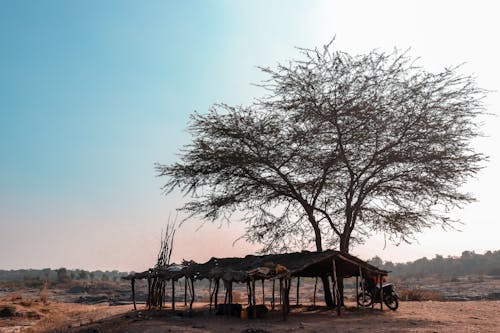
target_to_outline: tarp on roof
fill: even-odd
[[[179,270],[179,265],[175,265],[176,269],[154,269],[144,272],[131,275],[125,279],[139,279],[156,277],[166,280],[176,280],[182,277],[196,279],[222,279],[226,281],[244,282],[254,279],[271,279],[285,276],[302,277],[313,277],[333,274],[333,259],[335,264],[338,275],[343,277],[360,276],[360,268],[363,275],[388,275],[387,271],[377,268],[354,256],[334,250],[328,250],[323,252],[313,252],[305,251],[285,254],[249,255],[243,258],[212,258],[205,263],[185,262]]]

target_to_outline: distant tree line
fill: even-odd
[[[47,268],[43,269],[30,269],[8,270],[0,270],[0,281],[8,282],[9,281],[35,280],[55,282],[67,282],[73,280],[104,281],[119,281],[121,277],[130,274],[127,272],[120,272],[116,270],[110,271],[103,271],[99,270],[93,271],[88,271],[80,269],[71,270],[63,267],[56,269]]]
[[[392,276],[405,277],[422,277],[432,275],[456,276],[473,275],[491,275],[500,276],[500,250],[496,251],[488,251],[483,254],[478,254],[473,251],[463,251],[460,257],[450,256],[446,257],[437,254],[434,258],[430,259],[423,257],[412,262],[400,263],[394,263],[390,261],[383,261],[378,255],[367,262],[384,269],[390,271]]]

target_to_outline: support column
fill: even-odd
[[[378,274],[379,285],[380,291],[380,310],[383,311],[383,302],[384,298],[383,291],[382,277],[381,274]]]
[[[187,305],[187,277],[184,277],[184,306],[186,309]]]
[[[338,280],[337,275],[336,264],[335,259],[332,260],[333,270],[333,277],[332,275],[334,282],[334,294],[337,312],[337,315],[340,316],[341,314],[341,305],[340,294],[338,288]]]
[[[135,278],[132,278],[131,281],[132,296],[134,311],[137,311],[136,304],[135,286]]]
[[[365,287],[364,280],[362,272],[361,266],[359,266],[359,273],[361,281],[362,297],[362,301],[364,305],[365,297]]]
[[[215,290],[212,290],[212,280],[210,277],[209,282],[209,313],[213,312],[212,311],[213,292]]]
[[[262,304],[265,305],[265,296],[264,283],[264,279],[261,280],[262,288]]]
[[[255,319],[257,318],[256,307],[256,294],[255,283],[255,279],[252,278],[251,285],[252,300],[253,304],[253,318]]]
[[[356,300],[358,300],[359,290],[359,278],[360,277],[356,276],[356,290],[355,297],[358,310],[359,308],[359,302]]]
[[[300,305],[299,304],[299,295],[300,281],[300,277],[297,277],[297,281],[296,296],[296,306]]]
[[[275,282],[276,282],[273,278],[272,292],[272,296],[271,309],[274,310],[275,310]]]
[[[173,278],[171,281],[172,297],[172,310],[174,313],[175,309],[175,282]]]
[[[194,280],[193,278],[190,278],[191,290],[192,291],[191,294],[191,300],[189,308],[190,308],[190,311],[192,311],[192,307],[195,299]]]
[[[220,281],[217,277],[217,280],[215,282],[215,294],[214,305],[216,312],[217,310],[218,303],[218,299],[219,285]]]
[[[318,278],[316,275],[315,280],[314,290],[313,297],[313,305],[314,307],[316,306],[316,302],[317,286]]]

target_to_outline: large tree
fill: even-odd
[[[205,114],[193,114],[189,128],[194,140],[182,150],[180,162],[169,165],[157,165],[158,174],[168,178],[164,188],[167,192],[179,187],[183,192],[193,196],[182,209],[190,213],[213,221],[243,211],[248,228],[246,236],[249,240],[261,243],[265,252],[304,248],[313,244],[318,252],[327,247],[337,247],[348,253],[354,241],[358,243],[375,232],[383,233],[395,241],[409,241],[416,232],[433,225],[449,225],[453,222],[447,215],[448,209],[473,201],[472,195],[460,191],[461,185],[479,170],[484,156],[474,151],[470,142],[479,135],[477,116],[483,112],[482,102],[485,92],[476,86],[474,77],[460,75],[457,68],[446,69],[438,73],[432,73],[415,65],[415,61],[404,52],[385,53],[377,51],[355,56],[335,50],[331,43],[320,50],[301,49],[303,58],[275,68],[261,68],[269,77],[262,85],[269,94],[248,106],[215,105]],[[327,303],[332,304],[327,280],[324,276],[323,281]]]

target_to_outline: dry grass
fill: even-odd
[[[39,301],[45,305],[49,304],[48,303],[48,293],[45,285],[40,292],[39,297]]]
[[[412,289],[399,289],[398,292],[400,299],[407,301],[439,301],[443,300],[443,294],[435,291],[426,290],[418,288],[414,288]]]

